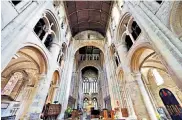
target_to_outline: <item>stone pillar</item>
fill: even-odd
[[[66,82],[63,83],[63,86],[64,84],[62,91],[60,92],[63,92],[60,97],[63,97],[61,101],[60,102],[64,104],[62,104],[62,108],[61,112],[62,111],[58,117],[57,119],[60,120],[62,120],[64,116],[64,113],[67,108],[68,101],[69,95],[70,86],[71,82],[72,73],[74,60],[74,55],[70,55],[67,59],[66,65],[64,66],[68,66],[64,69],[66,69],[63,75],[65,76],[62,78],[65,78],[61,80]]]
[[[46,29],[46,32],[42,40],[43,45],[44,44],[47,37],[50,33],[50,32],[49,28],[47,31]]]
[[[28,120],[33,113],[34,115],[37,114],[37,116],[40,116],[41,113],[44,105],[45,103],[46,97],[48,92],[49,86],[48,81],[45,74],[42,74],[40,77],[39,82],[37,86],[38,87],[35,91],[35,97],[33,99],[32,103],[29,108],[27,116],[27,118]]]
[[[153,107],[152,103],[146,90],[144,84],[142,80],[141,75],[140,73],[136,73],[138,74],[133,74],[134,80],[136,80],[138,84],[143,98],[146,108],[151,119],[152,120],[158,120],[156,116],[155,111]]]

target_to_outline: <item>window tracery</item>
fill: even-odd
[[[87,94],[92,93],[97,93],[98,91],[98,79],[97,81],[98,77],[97,79],[97,73],[93,72],[95,71],[90,70],[86,70],[83,74],[82,79],[83,79],[82,88],[83,93]]]
[[[89,101],[88,98],[85,98],[83,102],[83,108],[87,108],[85,107],[88,106]]]
[[[92,103],[94,107],[94,109],[98,109],[98,105],[97,100],[98,99],[94,98],[92,99]]]

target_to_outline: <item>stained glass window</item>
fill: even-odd
[[[10,95],[16,85],[16,84],[18,81],[19,80],[23,79],[23,74],[20,72],[15,72],[10,78],[8,82],[2,92],[2,95]]]

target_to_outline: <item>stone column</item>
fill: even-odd
[[[146,90],[144,84],[142,80],[141,75],[140,73],[136,73],[138,74],[133,74],[134,80],[136,80],[138,84],[143,98],[146,108],[151,119],[152,120],[158,120],[156,116],[155,111],[153,107],[152,103]]]
[[[44,44],[47,37],[50,33],[50,32],[49,28],[47,31],[46,29],[46,32],[42,40],[43,45]]]
[[[32,114],[37,114],[37,116],[40,116],[41,113],[44,105],[45,103],[46,97],[48,92],[49,86],[49,84],[45,74],[43,74],[39,77],[39,79],[40,77],[39,82],[37,86],[38,87],[35,91],[35,97],[33,99],[32,103],[29,108],[27,116],[27,119],[29,119]]]

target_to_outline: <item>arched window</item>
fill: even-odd
[[[97,78],[94,78],[90,80],[88,78],[84,78],[82,86],[83,93],[97,93],[98,89],[98,87]]]
[[[98,70],[94,67],[88,66],[90,67],[84,67],[86,68],[82,69],[82,81],[83,79],[82,84],[82,89],[83,93],[87,94],[90,93],[97,93],[98,89],[98,81],[97,83],[98,75]]]
[[[90,84],[89,86],[90,82],[89,84],[89,79],[85,77],[83,81],[83,93],[89,93],[90,91]]]
[[[83,103],[83,108],[86,108],[88,106],[89,102],[88,98],[84,98]]]
[[[41,18],[40,19],[37,23],[34,28],[34,31],[39,38],[46,47],[48,49],[50,49],[51,45],[53,41],[54,40],[59,38],[57,37],[59,33],[58,30],[57,24],[54,18],[50,12],[47,12],[43,14],[45,15]]]
[[[129,33],[127,32],[122,34],[126,34],[125,37],[125,42],[128,52],[134,43],[136,39],[137,41],[137,39],[141,32],[141,30],[137,23],[136,22],[136,21],[131,20],[134,18],[130,17],[130,21],[128,18],[128,22],[123,25],[125,27],[123,28],[127,28],[125,30],[126,32],[128,28],[129,30],[128,29]]]
[[[10,78],[8,82],[4,88],[2,92],[2,95],[10,95],[16,85],[19,80],[23,79],[23,74],[20,72],[15,72]]]
[[[94,98],[92,99],[92,103],[94,107],[94,109],[98,109],[98,105],[97,100],[98,99]]]
[[[97,79],[95,78],[93,82],[93,93],[97,93],[97,88],[98,90],[97,86],[98,87],[97,83]]]
[[[172,92],[165,88],[164,88],[160,90],[159,93],[160,96],[164,104],[172,119],[173,120],[182,120],[182,110],[181,106],[175,97]]]

